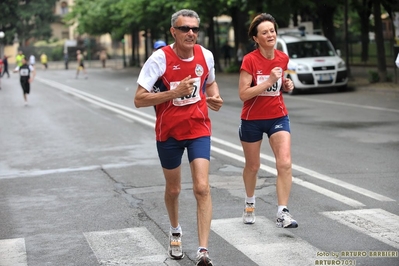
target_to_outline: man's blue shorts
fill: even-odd
[[[158,153],[162,167],[168,169],[174,169],[180,166],[183,153],[186,147],[187,149],[188,158],[190,163],[195,159],[202,158],[210,160],[210,149],[211,143],[210,138],[211,137],[207,136],[194,139],[186,140],[179,141],[173,138],[170,138],[163,142],[157,141],[157,147]]]
[[[273,134],[279,131],[285,131],[290,132],[290,123],[288,115],[286,116],[274,119],[256,120],[241,120],[241,123],[239,127],[239,136],[241,141],[248,142],[256,142],[263,139],[263,133],[267,133],[269,139],[272,134]]]

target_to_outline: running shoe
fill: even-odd
[[[243,214],[243,220],[244,224],[254,224],[255,222],[256,217],[255,216],[255,204],[253,203],[246,203],[245,206]]]
[[[183,258],[184,256],[182,248],[182,240],[181,242],[182,233],[171,233],[170,236],[169,246],[168,251],[169,249],[169,255],[170,255],[172,259],[174,259],[178,260]]]
[[[288,209],[284,208],[282,211],[277,214],[277,221],[276,223],[277,227],[284,228],[297,228],[298,226],[298,225],[297,221],[293,219],[291,214],[290,214]]]
[[[197,266],[213,266],[213,264],[210,258],[209,259],[209,254],[207,249],[202,249],[198,251],[197,250],[196,265]]]

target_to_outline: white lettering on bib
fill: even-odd
[[[201,80],[198,76],[197,78],[193,78],[195,79],[194,84],[194,88],[193,92],[189,95],[178,98],[173,99],[173,104],[176,106],[183,106],[196,103],[197,102],[201,100],[200,91],[200,82]],[[170,88],[171,90],[176,88],[179,85],[180,81],[176,82],[170,82]]]

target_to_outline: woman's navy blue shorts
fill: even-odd
[[[239,127],[239,136],[241,141],[248,142],[256,142],[263,139],[263,133],[267,134],[269,138],[273,134],[279,131],[285,131],[290,132],[290,123],[288,115],[286,116],[274,119],[256,120],[241,120],[241,123]]]

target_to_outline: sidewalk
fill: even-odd
[[[370,83],[369,78],[369,71],[378,72],[377,67],[369,67],[355,66],[351,66],[350,69],[351,73],[351,77],[349,78],[348,87],[357,90],[373,91],[376,92],[391,95],[394,97],[399,97],[399,69],[388,68],[388,74],[392,75],[393,82],[386,82]]]

